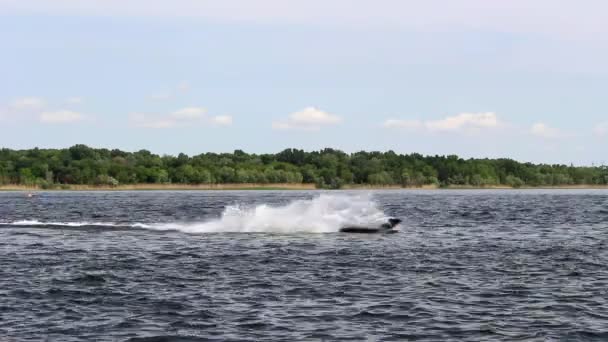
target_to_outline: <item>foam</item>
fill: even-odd
[[[190,223],[175,222],[146,224],[142,223],[133,223],[121,224],[109,222],[43,222],[36,220],[26,220],[0,224],[13,226],[79,227],[135,228],[140,229],[163,230],[171,230],[197,234],[229,232],[234,233],[327,233],[336,232],[345,225],[377,225],[386,222],[387,218],[372,200],[370,195],[341,195],[323,194],[310,200],[296,200],[284,206],[271,206],[267,204],[252,206],[235,205],[226,207],[220,218],[204,222]]]
[[[256,232],[279,233],[325,233],[336,232],[343,226],[348,224],[357,225],[377,225],[385,222],[387,218],[371,199],[369,195],[354,196],[324,194],[310,200],[296,200],[284,206],[273,207],[266,204],[258,205],[253,207],[235,206],[227,206],[220,219],[201,223],[184,224],[174,223],[154,224],[150,225],[150,229],[165,230],[175,230],[192,233],[238,232],[249,233]]]

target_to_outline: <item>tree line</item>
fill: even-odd
[[[314,183],[319,188],[330,188],[337,189],[350,184],[415,187],[427,185],[448,186],[548,186],[579,185],[608,185],[608,166],[585,167],[524,163],[508,159],[462,159],[455,155],[441,156],[424,156],[416,153],[403,155],[392,152],[358,152],[350,154],[331,148],[310,152],[298,149],[287,149],[275,154],[249,154],[237,149],[232,153],[207,153],[191,156],[181,153],[176,156],[154,154],[144,149],[136,152],[91,148],[85,145],[77,145],[64,149],[41,149],[37,148],[25,150],[0,149],[0,184],[36,185],[45,189],[75,184],[113,186],[124,184],[153,183],[167,184],[284,183]]]

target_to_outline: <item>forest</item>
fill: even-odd
[[[382,152],[358,152],[350,154],[331,148],[309,152],[298,149],[287,149],[275,154],[249,154],[241,150],[236,150],[232,153],[207,153],[191,156],[181,153],[176,156],[154,154],[146,150],[127,152],[116,149],[91,148],[85,145],[77,145],[64,149],[41,149],[37,148],[25,150],[0,149],[0,185],[22,185],[37,186],[44,189],[59,188],[63,185],[78,184],[109,187],[130,184],[207,184],[248,183],[264,184],[283,183],[315,183],[317,188],[339,189],[347,185],[358,185],[419,187],[427,185],[442,187],[460,186],[481,187],[501,186],[528,187],[576,185],[608,185],[608,166],[577,167],[570,165],[554,165],[523,163],[508,159],[462,159],[455,155],[439,156],[425,156],[418,154],[398,154],[392,151]]]

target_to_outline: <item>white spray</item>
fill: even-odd
[[[220,219],[202,223],[188,224],[159,224],[151,225],[150,228],[162,230],[177,230],[190,233],[232,232],[310,233],[321,233],[336,232],[345,225],[376,225],[386,222],[387,218],[371,199],[369,195],[350,196],[323,194],[311,200],[297,200],[284,206],[274,207],[264,204],[249,208],[238,206],[227,206]]]
[[[359,226],[376,226],[386,222],[387,218],[372,200],[370,195],[341,195],[324,194],[309,200],[296,200],[284,206],[271,206],[264,204],[250,207],[242,206],[227,206],[219,219],[196,223],[158,223],[146,224],[142,223],[120,224],[109,222],[43,222],[35,220],[30,220],[7,223],[0,223],[0,225],[23,226],[80,227],[90,226],[114,228],[126,227],[159,230],[175,230],[190,233],[246,232],[291,233],[326,233],[337,232],[340,228],[348,225]]]

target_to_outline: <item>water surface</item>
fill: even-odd
[[[439,341],[456,340],[485,341],[608,340],[608,191],[498,191],[377,191],[368,196],[363,192],[294,192],[290,191],[82,192],[42,192],[34,199],[17,192],[0,193],[0,333],[3,341],[191,341],[326,340]],[[336,233],[339,225],[349,220],[374,222],[392,216],[404,218],[401,234],[362,236]]]

